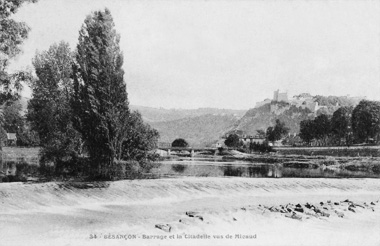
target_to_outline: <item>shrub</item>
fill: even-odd
[[[258,143],[254,142],[250,144],[250,149],[251,151],[262,152],[272,152],[274,151],[272,147],[272,146],[269,145],[266,141],[262,143]]]
[[[320,161],[320,164],[322,164],[326,166],[334,165],[338,164],[337,160],[333,157],[330,156],[328,157],[324,160]]]
[[[175,172],[183,173],[186,168],[186,167],[185,165],[177,164],[178,165],[173,165],[172,168]]]
[[[189,145],[186,140],[182,139],[183,138],[180,138],[176,139],[173,141],[171,146],[174,147],[188,147]]]
[[[39,171],[40,167],[37,165],[33,164],[29,164],[25,162],[21,162],[16,164],[16,178],[20,181],[26,181],[26,180],[28,176],[32,176],[36,177],[39,176]]]

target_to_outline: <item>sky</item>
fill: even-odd
[[[213,0],[202,1],[192,0],[138,0],[39,0],[36,4],[25,4],[13,18],[21,21],[25,21],[31,29],[28,40],[23,44],[23,53],[12,62],[10,69],[15,70],[28,68],[33,69],[31,62],[36,50],[43,51],[48,49],[51,44],[64,40],[75,50],[78,38],[78,32],[85,18],[91,11],[109,8],[114,19],[117,32],[121,35],[120,45],[124,55],[125,78],[130,104],[160,108],[192,108],[209,107],[239,109],[253,108],[256,102],[273,97],[273,91],[278,89],[292,96],[305,92],[315,95],[364,96],[371,100],[380,100],[380,1],[358,0],[333,1],[301,0],[251,0]],[[23,94],[30,97],[30,90],[26,89]]]

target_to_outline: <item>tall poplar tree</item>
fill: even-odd
[[[73,68],[74,88],[74,98],[72,104],[74,115],[73,120],[75,128],[81,133],[82,137],[86,144],[91,160],[96,166],[97,174],[104,178],[111,178],[111,172],[114,159],[118,157],[118,152],[121,148],[125,125],[128,119],[129,111],[126,88],[126,85],[123,79],[124,72],[122,68],[123,62],[123,56],[120,50],[119,43],[120,37],[115,31],[113,19],[109,10],[105,9],[104,11],[95,11],[86,18],[79,33],[79,41],[77,48],[76,64]]]

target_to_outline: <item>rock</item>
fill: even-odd
[[[242,207],[241,210],[246,211],[246,208],[244,207]]]
[[[348,199],[347,199],[342,202],[351,203],[353,203]]]
[[[369,203],[372,205],[375,205],[375,203],[373,202]]]
[[[194,217],[200,213],[197,212],[189,211],[185,213],[187,214],[186,215],[190,217]]]
[[[297,204],[296,207],[301,208],[303,206],[301,204]]]
[[[291,214],[286,214],[285,217],[292,218],[293,219],[302,220],[302,216],[299,215],[294,212],[290,215]]]
[[[278,212],[281,210],[277,208],[278,207],[273,206],[268,209],[272,212]]]
[[[328,210],[328,208],[327,207],[323,207],[323,209]]]
[[[304,214],[315,217],[319,217],[318,216],[314,211],[315,210],[305,208]]]
[[[321,215],[321,216],[328,217],[330,216],[330,214],[326,212],[319,208],[315,207],[314,210],[314,212]]]
[[[314,206],[308,203],[306,203],[305,206],[306,208],[311,209],[313,208],[311,207],[315,207]]]
[[[331,200],[328,200],[327,203],[330,204],[331,202]]]
[[[293,210],[290,208],[286,208],[288,212],[292,212]]]
[[[171,226],[168,224],[159,224],[155,225],[155,229],[156,228],[160,229],[166,232],[170,232],[171,230]]]
[[[320,202],[321,207],[324,203],[322,202]]]
[[[334,205],[340,205],[340,203],[338,202],[334,202]]]
[[[329,217],[331,215],[329,213],[322,211],[321,215],[325,217]]]
[[[202,216],[198,215],[197,215],[194,217],[202,221],[204,220]]]
[[[352,206],[350,206],[349,205],[348,210],[353,212],[356,213]]]
[[[356,204],[352,204],[355,205],[357,207],[365,208],[363,205],[355,203]]]
[[[233,217],[233,221],[237,221],[237,219]]]
[[[187,214],[186,215],[190,217],[197,218],[202,221],[203,221],[203,217],[201,215],[200,216],[198,212],[189,211],[185,213]]]
[[[305,210],[301,207],[296,207],[294,210],[298,212],[303,213],[304,211]]]
[[[335,213],[339,216],[337,217],[343,218],[344,217],[344,213],[340,212],[336,210],[335,209]]]

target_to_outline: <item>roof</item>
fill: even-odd
[[[10,140],[17,140],[17,138],[16,133],[7,133],[7,139]]]

